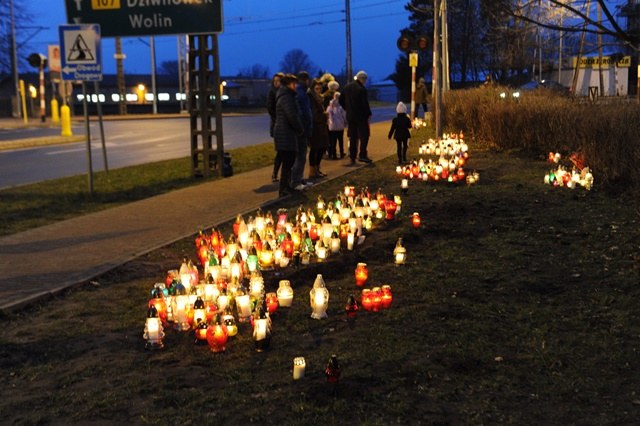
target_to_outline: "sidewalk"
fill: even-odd
[[[7,313],[20,309],[32,303],[48,299],[68,288],[85,284],[92,279],[139,256],[194,234],[199,230],[209,228],[234,219],[239,214],[247,214],[277,201],[277,183],[271,183],[272,166],[175,191],[118,207],[0,238],[0,312]],[[388,122],[372,123],[368,157],[376,161],[395,153],[395,144],[387,140]],[[344,175],[364,166],[360,162],[357,167],[348,167],[348,160],[323,161],[322,168],[330,179],[342,179]],[[212,194],[206,198],[201,194]]]

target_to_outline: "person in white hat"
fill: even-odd
[[[389,141],[393,136],[397,145],[397,150],[398,164],[402,164],[407,162],[406,155],[408,147],[408,142],[410,138],[410,130],[412,126],[411,120],[407,114],[407,110],[406,106],[403,102],[399,102],[396,108],[397,116],[393,118],[390,130],[388,136]]]

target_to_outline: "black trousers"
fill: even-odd
[[[358,158],[368,158],[367,149],[370,133],[369,124],[368,120],[358,122],[349,122],[348,134],[350,142],[349,153],[351,160],[354,161]]]
[[[288,151],[278,150],[278,156],[282,162],[282,167],[281,174],[279,182],[279,189],[280,193],[292,190],[291,189],[291,182],[292,168],[295,161],[296,155],[296,151]]]

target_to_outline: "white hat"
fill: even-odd
[[[359,81],[367,80],[368,76],[366,72],[361,70],[356,75],[356,79],[361,80]]]
[[[403,102],[399,102],[397,105],[396,110],[397,113],[401,113],[406,114],[407,110],[406,106]]]

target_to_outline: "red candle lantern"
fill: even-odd
[[[373,301],[372,300],[373,295],[372,294],[370,289],[364,289],[362,290],[361,299],[361,304],[363,308],[364,309],[368,311],[371,310]]]
[[[325,373],[328,383],[338,383],[341,373],[341,369],[339,365],[338,360],[336,355],[332,355],[325,369]]]
[[[368,271],[366,263],[358,263],[356,268],[355,271],[355,275],[356,285],[360,287],[364,285],[368,278]]]
[[[384,204],[385,208],[386,215],[385,218],[387,220],[392,220],[395,218],[395,214],[397,209],[397,205],[396,202],[390,199],[387,199]]]
[[[217,353],[226,351],[226,344],[228,337],[227,327],[221,324],[220,316],[218,315],[214,324],[209,325],[206,332],[207,340],[212,352]]]
[[[277,295],[275,292],[270,292],[266,294],[265,299],[267,307],[268,312],[269,314],[273,314],[277,309],[279,305]]]
[[[290,233],[287,233],[285,237],[282,241],[281,243],[281,247],[286,255],[287,257],[291,258],[293,255],[294,247],[294,243],[293,241]]]
[[[463,168],[459,168],[456,173],[457,178],[461,181],[465,179],[465,173]]]
[[[205,305],[205,319],[206,323],[209,323],[214,320],[216,314],[218,309],[214,302],[206,302]]]
[[[419,228],[421,224],[421,220],[420,216],[418,212],[414,212],[412,216],[412,226],[415,228]]]
[[[319,226],[316,224],[312,224],[309,229],[309,236],[313,242],[317,241],[319,237]]]
[[[345,307],[345,311],[348,319],[354,319],[356,316],[357,312],[359,309],[358,305],[354,296],[350,295],[348,299]]]
[[[391,287],[388,285],[383,285],[381,288],[381,299],[382,305],[381,305],[383,309],[388,309],[390,306],[392,302],[392,296]]]

